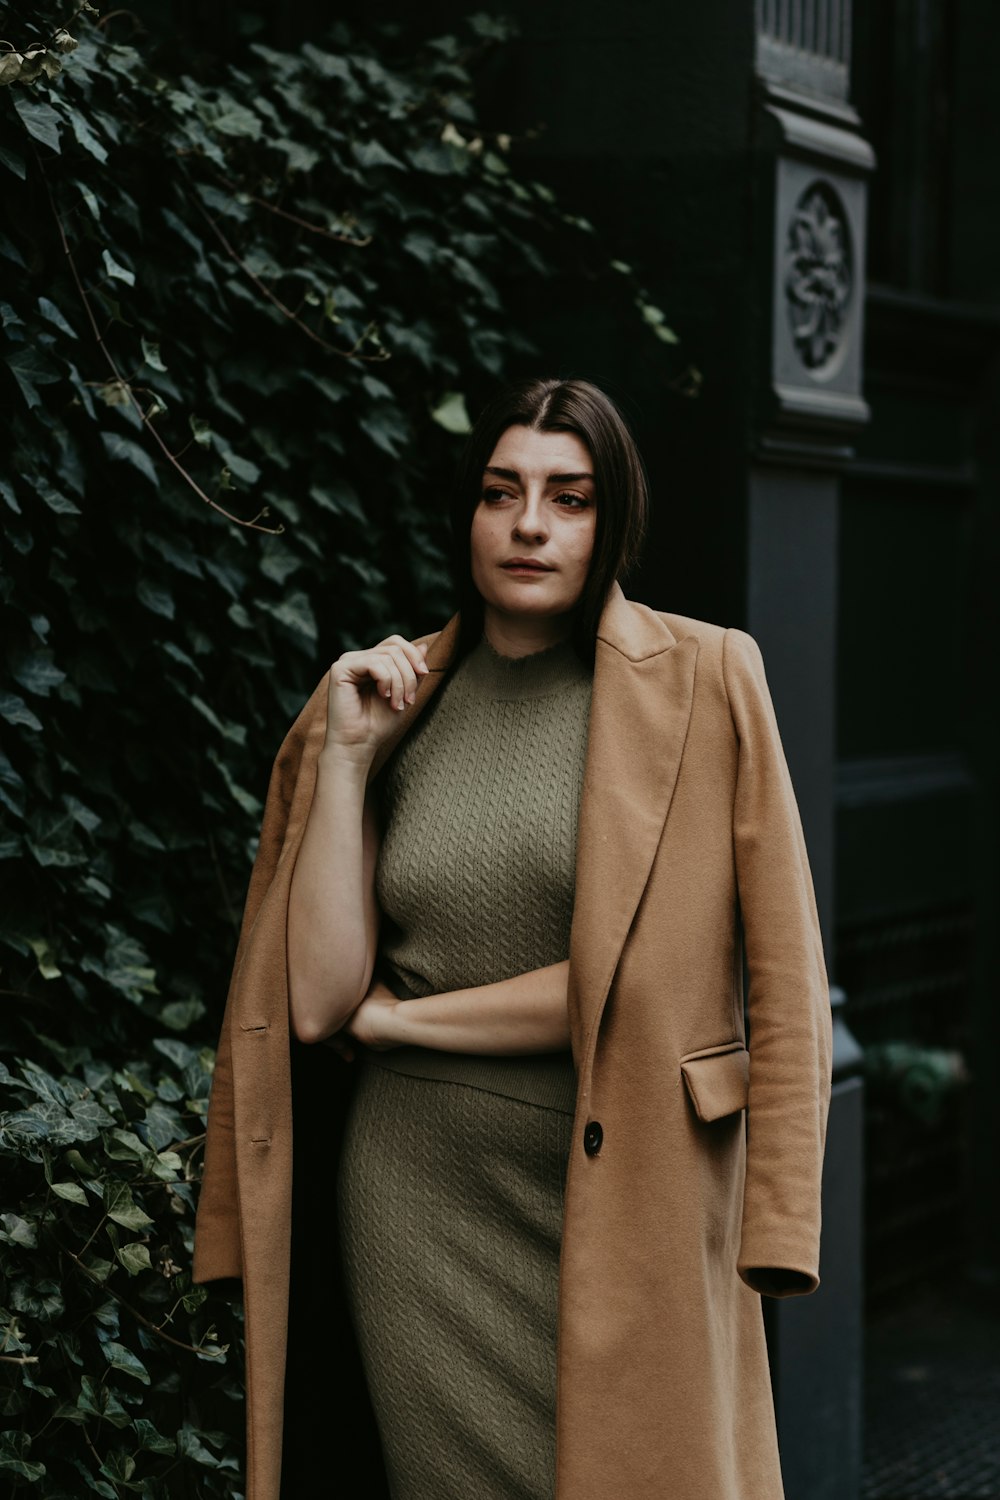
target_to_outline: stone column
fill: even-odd
[[[861,391],[867,179],[875,159],[849,103],[851,0],[757,0],[756,75],[754,122],[758,304],[748,486],[746,626],[761,643],[805,829],[828,956],[833,952],[835,721],[839,474],[869,413]],[[862,1458],[862,1249],[863,1095],[859,1050],[842,1019],[842,993],[834,985],[834,1082],[825,1165],[820,1289],[808,1298],[764,1302],[787,1500],[851,1500],[858,1492]]]

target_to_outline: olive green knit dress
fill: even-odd
[[[337,1169],[338,1215],[347,1294],[378,1425],[393,1500],[552,1500],[555,1487],[555,1371],[558,1275],[564,1181],[577,1083],[570,1052],[514,1057],[456,1054],[409,1046],[363,1057]],[[382,915],[378,966],[397,996],[407,999],[490,983],[567,958],[574,896],[576,840],[593,677],[567,641],[518,659],[496,653],[485,635],[452,672],[380,773],[383,836],[375,878]]]

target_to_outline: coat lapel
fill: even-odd
[[[616,581],[602,613],[597,634],[590,723],[577,842],[575,900],[570,943],[569,1006],[574,1051],[584,1104],[598,1025],[621,953],[650,873],[675,788],[691,714],[698,643],[693,635],[678,642],[662,617],[646,605],[627,599]]]
[[[640,602],[627,599],[616,580],[610,591],[598,624],[588,741],[577,840],[575,899],[570,942],[569,1007],[575,1060],[582,1079],[589,1080],[589,1067],[598,1024],[617,964],[649,875],[675,787],[691,713],[698,642],[693,636],[678,641],[660,614]],[[415,701],[400,712],[398,722],[373,759],[370,778],[375,776],[446,677],[458,633],[457,613],[437,632],[417,639],[428,641],[428,674],[419,684]]]

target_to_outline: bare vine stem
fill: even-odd
[[[370,234],[361,239],[329,229],[325,226],[312,223],[257,196],[248,192],[232,181],[220,175],[218,180],[234,194],[241,194],[253,203],[307,231],[356,248],[364,248],[372,242],[374,236]]]
[[[96,29],[102,29],[111,21],[122,15],[128,16],[133,22],[133,35],[138,31],[145,31],[146,29],[138,15],[130,9],[120,7],[107,13],[94,23]]]
[[[99,1468],[103,1470],[104,1462],[91,1441],[86,1424],[83,1424],[81,1429],[85,1440],[94,1458],[98,1464]],[[114,1486],[116,1496],[121,1494],[116,1481],[112,1478],[111,1482]]]
[[[59,1249],[73,1261],[83,1273],[96,1282],[137,1320],[143,1326],[163,1340],[187,1352],[214,1358],[223,1356],[224,1350],[220,1348],[212,1349],[194,1346],[176,1338],[164,1331],[161,1325],[155,1324],[94,1272],[71,1250],[56,1240]]]
[[[364,362],[383,362],[390,356],[384,352],[373,355],[366,355],[357,353],[366,335],[375,325],[371,321],[350,350],[339,349],[325,340],[304,322],[253,272],[218,226],[216,222],[198,200],[195,192],[194,197],[195,206],[230,257],[256,286],[259,292],[278,308],[282,315],[296,326],[311,340],[327,351],[346,359],[358,359]]]
[[[277,528],[258,525],[258,520],[262,512],[248,520],[235,515],[227,510],[206,493],[170,450],[135,396],[130,384],[121,373],[98,327],[91,304],[81,280],[48,179],[41,163],[36,156],[40,172],[45,183],[46,191],[69,267],[95,338],[110,368],[142,422],[167,460],[196,494],[207,504],[227,519],[238,525],[270,534],[280,534],[285,529],[280,524]]]

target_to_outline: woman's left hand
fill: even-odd
[[[391,989],[382,980],[373,980],[365,997],[341,1030],[325,1040],[347,1061],[353,1061],[355,1054],[355,1043],[376,1051],[388,1050],[400,1044],[390,1037],[389,1024],[392,1013],[399,1002]]]

